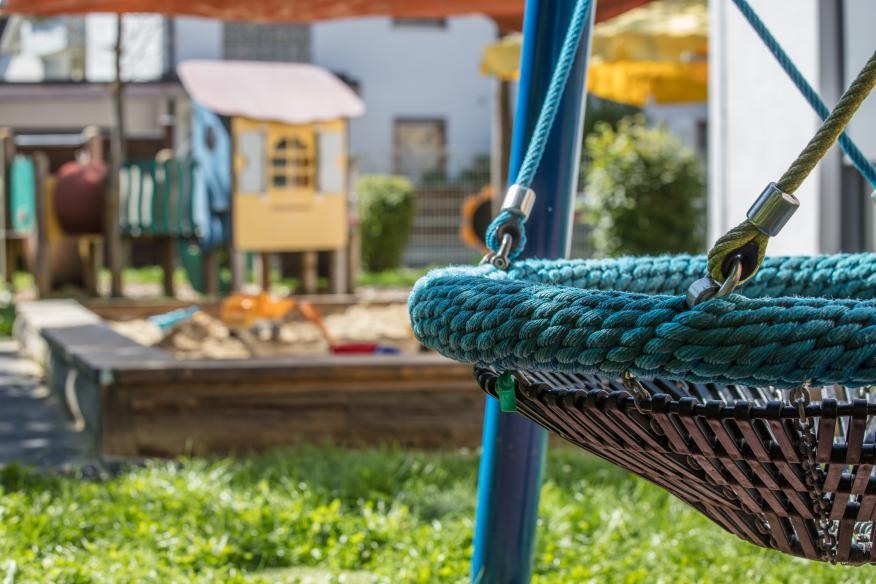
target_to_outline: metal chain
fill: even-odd
[[[623,384],[634,400],[634,404],[637,411],[641,414],[647,414],[651,408],[645,403],[651,397],[650,393],[633,374],[627,371],[622,375],[621,380]]]
[[[805,481],[809,489],[813,513],[816,519],[820,533],[818,544],[822,554],[822,559],[831,563],[836,563],[836,553],[837,539],[833,531],[833,522],[830,518],[830,505],[824,497],[824,492],[822,488],[824,478],[823,473],[816,461],[817,441],[813,421],[807,415],[805,409],[811,399],[810,387],[805,384],[792,390],[789,394],[789,401],[798,408],[798,418],[794,420],[794,425],[800,433],[801,440],[798,445],[799,451],[804,458],[801,464],[806,472]]]

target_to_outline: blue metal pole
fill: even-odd
[[[472,565],[472,581],[481,584],[512,584],[529,582],[531,576],[540,486],[546,448],[546,432],[520,415],[501,413],[497,399],[488,397],[485,410]],[[527,257],[555,258],[568,256],[579,165],[587,64],[596,0],[590,9],[591,25],[584,33],[541,164],[531,185],[537,196],[536,205],[527,223]],[[521,165],[557,60],[576,0],[527,0],[524,19],[523,42],[509,174],[513,181]]]

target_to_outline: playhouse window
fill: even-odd
[[[274,188],[292,188],[299,189],[314,188],[314,168],[313,160],[314,154],[310,145],[296,137],[284,136],[277,140],[273,146],[270,162],[271,183]]]

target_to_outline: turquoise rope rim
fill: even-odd
[[[532,370],[620,375],[627,371],[637,376],[788,388],[805,383],[858,386],[876,384],[876,254],[843,254],[811,257],[770,257],[753,279],[733,294],[688,308],[683,292],[706,268],[705,256],[665,256],[603,260],[517,261],[507,273],[488,266],[443,268],[430,272],[415,285],[408,303],[414,333],[423,344],[452,359],[502,370]]]

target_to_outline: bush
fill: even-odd
[[[631,105],[611,101],[588,93],[586,99],[586,103],[582,134],[586,143],[586,139],[598,131],[604,123],[613,129],[617,128],[622,120],[641,113],[641,109]],[[585,164],[589,164],[589,154],[585,147],[583,151]]]
[[[413,186],[406,178],[394,176],[363,176],[358,185],[362,262],[367,271],[383,271],[398,267],[408,240],[414,216],[414,197]]]
[[[634,116],[620,122],[616,130],[602,123],[586,141],[587,156],[590,160],[586,190],[585,215],[592,226],[592,241],[595,253],[604,256],[696,252],[701,251],[704,244],[705,190],[701,160],[666,128],[647,128],[644,116]]]

